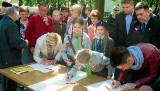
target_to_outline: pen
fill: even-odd
[[[69,80],[69,75],[67,71],[67,80]]]
[[[76,82],[66,82],[66,84],[76,84]]]
[[[48,70],[53,70],[50,68],[45,68]]]
[[[109,86],[108,88],[105,84],[105,88],[106,88],[110,91]]]

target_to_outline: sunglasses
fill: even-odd
[[[118,11],[120,10],[116,10],[114,11]]]

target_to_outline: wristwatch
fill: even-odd
[[[137,85],[134,83],[134,87],[135,89]]]

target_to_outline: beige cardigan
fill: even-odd
[[[37,63],[41,63],[42,58],[47,58],[48,54],[47,50],[46,37],[47,34],[45,34],[41,36],[37,39],[36,43],[33,57],[34,59]],[[60,41],[60,44],[59,42],[54,51],[54,52],[56,56],[55,57],[56,60],[60,60],[61,56],[62,41]]]

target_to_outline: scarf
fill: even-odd
[[[139,70],[142,66],[144,62],[144,58],[142,52],[140,48],[136,46],[131,46],[127,48],[133,57],[135,62],[135,65],[132,65],[131,69],[135,70]]]

